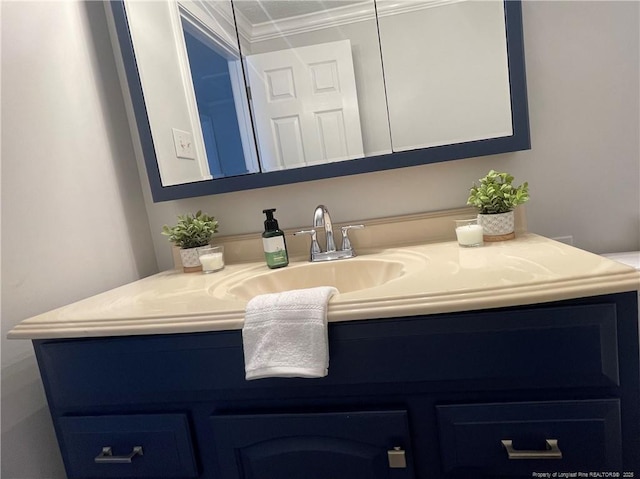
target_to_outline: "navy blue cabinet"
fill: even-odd
[[[329,324],[330,375],[317,379],[276,378],[245,382],[241,331],[78,339],[35,340],[35,349],[65,465],[70,478],[154,478],[175,477],[211,479],[394,478],[438,479],[453,478],[532,477],[532,472],[603,472],[640,477],[640,384],[637,293],[632,292],[545,304],[471,312]]]

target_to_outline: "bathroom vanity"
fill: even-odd
[[[165,272],[25,321],[9,333],[11,338],[32,339],[69,478],[174,478],[233,479],[368,478],[539,477],[535,473],[573,473],[562,477],[637,477],[640,472],[640,380],[638,326],[638,272],[621,264],[533,234],[522,234],[515,240],[467,250],[450,241],[360,252],[359,257],[326,265],[295,261],[269,284],[270,273],[262,263],[229,264],[222,273],[211,275]],[[320,379],[279,378],[245,381],[241,331],[244,306],[252,294],[282,287],[298,279],[302,288],[315,285],[312,268],[335,268],[334,277],[348,276],[359,267],[370,272],[353,283],[343,282],[329,306],[329,375]],[[317,269],[317,281],[328,282],[331,272]]]

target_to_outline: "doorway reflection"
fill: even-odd
[[[210,171],[214,178],[234,176],[257,172],[259,169],[252,146],[253,136],[251,131],[243,131],[238,111],[246,108],[242,94],[244,90],[240,61],[201,31],[196,30],[190,22],[182,17],[182,24],[187,54],[196,100],[197,107]]]

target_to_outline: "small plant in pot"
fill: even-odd
[[[479,180],[480,184],[471,187],[467,204],[477,207],[479,211],[478,218],[478,223],[483,227],[484,241],[501,241],[515,238],[515,223],[513,211],[515,207],[529,201],[528,183],[525,182],[519,186],[513,186],[514,177],[507,173],[492,170],[484,177]]]
[[[166,225],[163,226],[162,234],[168,237],[169,241],[173,243],[180,248],[180,254],[184,272],[194,272],[202,270],[198,253],[199,248],[208,246],[213,236],[217,231],[218,227],[218,221],[213,217],[199,211],[194,214],[179,215],[177,225],[170,227]]]

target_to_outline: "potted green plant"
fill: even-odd
[[[525,182],[519,186],[513,186],[514,177],[508,173],[491,170],[487,175],[479,180],[479,185],[474,184],[470,189],[467,204],[474,206],[479,209],[478,222],[483,228],[484,241],[501,241],[515,238],[515,231],[514,208],[529,200],[528,183]]]
[[[179,215],[177,224],[173,226],[164,225],[162,232],[169,240],[179,248],[184,272],[190,272],[201,271],[202,267],[199,260],[198,249],[209,245],[211,239],[218,229],[218,221],[213,217],[199,211],[194,214]]]

